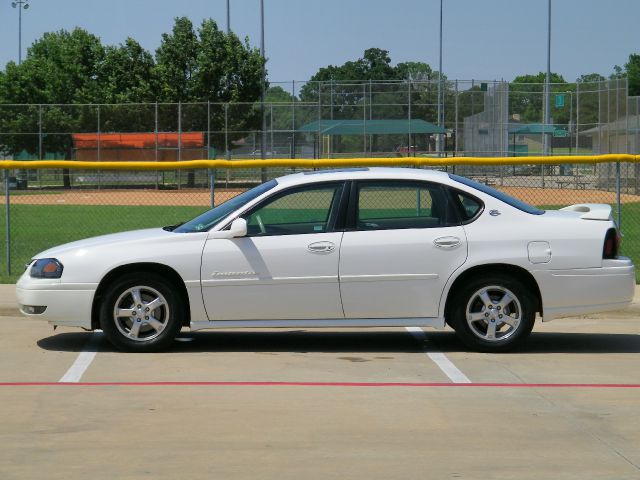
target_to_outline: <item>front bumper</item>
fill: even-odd
[[[535,271],[531,272],[535,278],[541,291],[543,307],[543,321],[547,321],[561,317],[588,314],[621,309],[626,308],[633,299],[635,288],[635,268],[631,260],[625,257],[613,260],[603,260],[603,266],[599,268]]]
[[[93,300],[98,284],[65,284],[58,281],[49,281],[41,279],[33,279],[23,275],[16,285],[16,294],[20,310],[26,316],[43,320],[55,325],[79,327],[91,329],[91,313]],[[26,312],[24,306],[45,306],[46,308],[43,313],[35,314]]]

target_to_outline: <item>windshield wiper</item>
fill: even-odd
[[[185,223],[186,222],[181,222],[174,225],[171,225],[162,227],[163,230],[171,232]]]

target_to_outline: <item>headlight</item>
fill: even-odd
[[[62,274],[63,270],[63,266],[57,259],[53,258],[49,258],[45,259],[38,259],[32,264],[30,272],[30,276],[34,278],[60,278]]]

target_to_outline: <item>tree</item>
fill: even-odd
[[[321,68],[301,90],[300,99],[305,102],[320,103],[320,117],[324,119],[361,119],[365,116],[372,119],[407,119],[411,108],[411,118],[419,118],[436,123],[438,81],[439,75],[428,64],[421,62],[402,62],[393,67],[388,51],[377,48],[371,48],[364,51],[363,57],[338,66],[330,65]],[[373,137],[373,148],[379,147],[387,150],[407,141],[406,135],[388,135]],[[442,80],[445,103],[452,105],[455,101],[452,83],[443,75]],[[354,143],[353,149],[361,149],[362,140],[356,138],[342,138],[337,148],[349,149],[348,143]],[[318,111],[315,116],[311,121],[318,119]]]
[[[290,130],[294,128],[293,121],[293,103],[296,101],[294,96],[279,86],[272,86],[266,91],[265,101],[273,113],[273,118],[269,128],[272,130]],[[299,119],[295,122],[300,124]]]
[[[163,33],[160,47],[156,51],[156,65],[161,100],[165,102],[179,102],[188,104],[176,106],[179,111],[170,108],[162,122],[166,129],[188,131],[209,131],[208,144],[223,150],[232,145],[233,140],[247,136],[245,132],[260,129],[260,110],[255,103],[260,97],[262,89],[264,61],[258,49],[249,47],[248,38],[242,43],[234,33],[227,34],[219,29],[213,19],[204,20],[196,32],[191,21],[187,17],[176,18],[172,33]],[[194,172],[190,171],[188,183],[193,184]],[[215,102],[235,102],[228,107]],[[213,108],[209,105],[202,102],[214,102]],[[177,117],[181,117],[181,124],[177,124]],[[229,134],[210,132],[224,132],[225,128]]]
[[[624,64],[624,68],[617,65],[614,68],[613,78],[618,78],[627,77],[628,81],[629,96],[636,96],[640,95],[640,54],[630,54],[627,63]]]
[[[577,80],[579,84],[577,95],[579,95],[579,118],[577,118],[579,130],[585,130],[597,126],[599,119],[599,108],[601,91],[606,78],[600,74],[596,73],[582,74]]]
[[[16,155],[23,151],[37,157],[41,151],[58,153],[71,160],[73,155],[72,133],[104,131],[149,131],[154,129],[155,112],[138,103],[161,101],[171,103],[159,109],[160,130],[171,131],[178,130],[178,102],[201,102],[185,104],[181,118],[183,131],[223,131],[226,123],[231,131],[230,140],[246,135],[246,131],[259,128],[260,112],[255,104],[261,93],[263,60],[258,50],[249,46],[247,39],[240,41],[237,36],[220,31],[213,20],[205,20],[196,32],[188,18],[177,18],[171,33],[163,35],[161,44],[156,53],[156,60],[134,40],[129,37],[122,45],[103,47],[99,38],[81,29],[46,33],[29,48],[25,61],[20,65],[10,62],[0,74],[0,103],[25,105],[0,105],[0,131],[18,133],[3,135],[1,148],[7,153]],[[225,134],[216,134],[207,140],[211,144],[223,149]],[[64,172],[64,185],[70,186],[68,171]],[[217,102],[238,102],[228,108]]]
[[[0,80],[0,103],[26,104],[13,109],[3,108],[0,114],[0,129],[6,132],[38,132],[40,126],[46,134],[42,139],[42,152],[62,153],[65,159],[71,159],[73,151],[72,132],[95,131],[96,119],[96,109],[82,104],[100,100],[100,90],[97,80],[100,64],[104,58],[105,52],[99,38],[78,27],[71,32],[63,30],[52,33],[46,33],[29,48],[24,62],[20,66],[10,61]],[[17,154],[24,150],[34,156],[39,155],[41,146],[37,135],[15,135],[3,135],[3,148],[10,153]],[[65,187],[71,186],[67,169],[62,177]]]
[[[127,38],[124,44],[116,46],[106,46],[105,51],[105,56],[99,68],[98,82],[100,91],[100,102],[108,105],[101,105],[100,126],[100,131],[127,132],[136,132],[153,131],[155,127],[154,112],[149,106],[139,105],[143,103],[155,102],[157,98],[158,84],[153,56],[132,38]]]
[[[509,114],[518,114],[523,122],[530,123],[543,123],[544,87],[546,74],[542,72],[535,74],[527,74],[518,76],[510,83]],[[551,116],[554,124],[564,124],[568,123],[569,111],[568,107],[555,107],[553,100],[553,96],[554,92],[561,93],[565,93],[575,89],[574,85],[569,85],[560,74],[552,73],[550,78],[551,88]]]
[[[408,80],[416,82],[437,82],[438,78],[438,72],[432,70],[428,64],[421,62],[404,62],[396,65],[395,70],[395,77],[400,80]]]
[[[159,100],[165,102],[233,102],[250,104],[230,106],[226,116],[230,132],[229,141],[245,136],[246,131],[259,128],[260,122],[259,110],[253,105],[260,97],[262,86],[262,76],[263,60],[259,51],[249,46],[248,39],[243,42],[233,33],[225,34],[212,19],[204,20],[196,32],[189,18],[176,18],[172,32],[163,34],[160,47],[156,51],[156,72],[159,85]],[[185,123],[181,125],[182,129],[204,131],[209,124],[212,131],[223,131],[225,127],[225,112],[222,106],[216,105],[207,120],[205,105],[194,105],[189,115],[183,115]],[[212,136],[212,144],[221,149],[225,147],[223,134]],[[177,115],[173,114],[167,120],[166,125],[177,130],[175,122]]]
[[[182,102],[195,100],[193,76],[195,72],[198,53],[198,39],[192,23],[187,17],[176,18],[171,33],[163,33],[160,47],[156,50],[157,74],[160,82],[159,101],[170,102]]]
[[[135,40],[129,37],[124,44],[106,47],[104,59],[99,68],[99,82],[101,101],[105,103],[130,103],[153,102],[157,99],[157,91],[158,83],[155,70],[155,63],[152,55]]]
[[[329,105],[333,107],[331,114],[335,114],[342,118],[358,118],[358,110],[362,116],[362,106],[356,107],[363,103],[363,98],[367,96],[366,88],[362,89],[362,83],[386,80],[397,80],[397,73],[390,63],[389,51],[376,48],[371,48],[364,51],[363,57],[354,61],[348,61],[340,66],[330,65],[319,69],[303,87],[300,94],[301,100],[307,102],[319,102],[324,105]]]

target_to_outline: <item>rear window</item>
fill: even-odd
[[[356,217],[356,225],[358,230],[412,229],[419,228],[432,228],[449,226],[454,223],[450,221],[448,197],[440,186],[423,182],[412,182],[392,180],[385,181],[369,181],[361,182],[358,186],[358,199]]]
[[[541,215],[545,213],[545,211],[541,210],[522,201],[486,185],[455,174],[449,174],[449,177],[453,180],[482,192],[495,198],[517,209],[530,214],[537,215]]]

